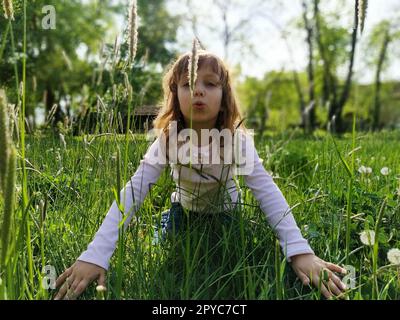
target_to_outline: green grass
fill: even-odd
[[[267,170],[271,171],[293,210],[297,223],[317,254],[323,259],[343,265],[345,261],[356,269],[356,287],[347,294],[350,299],[398,299],[399,283],[397,269],[388,265],[386,255],[389,248],[400,248],[400,198],[396,191],[400,186],[400,133],[358,134],[354,144],[362,149],[355,151],[355,171],[352,185],[350,225],[346,224],[349,177],[330,137],[308,138],[295,132],[256,139],[257,148]],[[276,239],[252,195],[240,179],[243,190],[244,207],[233,214],[237,220],[233,226],[223,227],[213,222],[196,224],[181,237],[165,245],[152,245],[152,227],[163,211],[170,207],[169,196],[175,186],[166,171],[152,190],[139,212],[140,223],[134,224],[125,232],[124,248],[114,255],[107,277],[108,284],[107,299],[166,299],[170,298],[201,299],[225,298],[248,299],[320,299],[317,289],[302,286],[289,265],[285,265],[283,254],[276,249]],[[131,137],[127,145],[124,136],[106,136],[97,138],[89,145],[80,137],[66,137],[66,149],[55,136],[26,136],[26,153],[27,187],[30,201],[27,212],[31,235],[32,259],[27,250],[26,234],[22,233],[17,241],[13,259],[14,271],[12,277],[2,276],[8,286],[8,297],[20,299],[50,299],[55,290],[41,290],[42,265],[53,265],[58,274],[71,265],[92,239],[114,198],[113,189],[117,189],[117,149],[122,155],[127,151],[127,163],[121,158],[121,167],[127,167],[127,177],[121,177],[123,185],[135,171],[147,147],[144,137],[139,135]],[[365,229],[375,230],[379,211],[385,199],[384,211],[379,227],[379,247],[372,248],[360,243],[359,233]],[[351,162],[352,137],[336,138],[338,151],[346,161]],[[94,284],[83,294],[82,299],[95,299],[96,293]],[[371,175],[361,175],[357,170],[361,164],[372,168]],[[349,255],[346,256],[346,232],[350,228]],[[391,170],[387,177],[379,172],[384,165]],[[21,210],[22,203],[21,192],[17,198],[17,207]],[[30,280],[30,265],[33,265],[33,286]],[[24,225],[23,221],[17,218],[16,225]],[[22,173],[18,169],[20,185]]]

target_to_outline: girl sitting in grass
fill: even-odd
[[[119,224],[124,219],[125,229],[134,215],[139,209],[152,185],[156,183],[163,170],[169,165],[177,188],[171,195],[171,209],[162,214],[161,233],[157,231],[156,236],[160,235],[163,240],[168,236],[168,240],[172,242],[179,238],[184,239],[185,230],[192,230],[194,225],[208,224],[212,219],[211,230],[216,232],[216,220],[222,227],[218,229],[222,235],[230,225],[230,231],[239,229],[237,215],[241,206],[241,191],[238,187],[237,176],[242,175],[245,183],[259,202],[269,224],[277,234],[282,250],[298,277],[305,286],[311,284],[319,288],[325,297],[341,296],[346,287],[335,273],[346,273],[346,270],[337,265],[325,261],[316,256],[306,240],[302,236],[284,196],[264,168],[253,143],[251,136],[241,123],[241,118],[232,88],[230,75],[223,61],[213,54],[203,50],[179,56],[164,77],[164,105],[154,123],[154,127],[161,132],[147,151],[137,170],[121,192],[124,215],[122,214],[115,200],[93,240],[73,265],[63,272],[57,280],[56,285],[60,288],[54,299],[72,299],[77,297],[96,279],[98,284],[104,286],[110,259],[115,249],[119,235]],[[204,263],[206,270],[209,264],[241,250],[235,249],[231,252],[227,249],[215,255]],[[185,266],[173,266],[172,272],[177,272]],[[158,243],[157,236],[153,242]],[[272,250],[264,248],[266,252]]]

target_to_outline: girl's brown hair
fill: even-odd
[[[172,121],[176,121],[178,126],[178,134],[185,126],[178,99],[178,84],[180,80],[188,74],[188,68],[191,51],[180,56],[175,62],[171,64],[163,78],[163,82],[164,102],[162,107],[153,123],[156,130],[168,137],[169,129],[169,125]],[[232,87],[231,78],[227,67],[223,61],[215,55],[209,52],[202,50],[198,50],[198,69],[205,65],[209,66],[220,78],[220,82],[222,90],[221,110],[217,118],[216,128],[220,130],[227,128],[234,134],[234,130],[238,127],[244,128],[236,99]]]

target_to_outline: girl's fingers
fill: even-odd
[[[102,285],[102,286],[106,287],[106,276],[105,272],[100,272],[99,278],[97,282],[98,282],[98,285]]]
[[[75,291],[77,287],[81,281],[83,279],[80,279],[76,278],[70,286],[69,289],[69,290],[75,297]]]
[[[336,296],[340,296],[342,293],[342,292],[333,281],[331,278],[326,284],[329,289],[330,292],[332,293]]]
[[[57,294],[56,295],[54,299],[55,300],[59,300],[63,299],[66,293],[67,293],[68,287],[67,283],[65,282],[61,287]]]
[[[57,288],[61,286],[64,282],[66,279],[66,278],[70,276],[72,272],[72,268],[69,268],[67,269],[57,278],[56,282],[56,286]]]
[[[332,298],[332,294],[330,292],[326,287],[323,282],[322,280],[321,282],[319,276],[315,275],[314,278],[314,285],[318,288],[319,288],[324,297],[328,299]]]
[[[343,274],[347,274],[347,270],[335,264],[329,262],[325,262],[326,267],[330,270],[336,272]]]
[[[308,276],[301,271],[299,269],[297,272],[297,275],[300,280],[304,286],[308,285],[310,284],[310,280]]]
[[[66,294],[70,293],[69,288],[70,290],[70,286],[74,283],[75,276],[73,273],[69,276],[66,276],[64,280],[64,284],[61,287],[61,288],[55,298],[55,300],[63,299],[63,298],[65,299]]]
[[[332,280],[336,285],[336,286],[342,290],[343,291],[347,289],[345,284],[343,283],[339,277],[334,274],[333,273],[331,278]]]
[[[89,281],[85,279],[82,279],[79,283],[74,290],[74,294],[75,298],[79,297],[87,287],[89,285]]]

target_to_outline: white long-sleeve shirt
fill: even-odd
[[[177,187],[176,191],[171,194],[171,202],[179,201],[184,208],[197,212],[204,210],[219,211],[218,208],[228,210],[238,202],[238,187],[234,180],[235,172],[233,164],[201,164],[202,159],[207,159],[211,149],[211,145],[198,148],[192,145],[192,153],[197,156],[200,163],[191,167],[174,163],[170,163],[173,178]],[[261,209],[266,215],[267,221],[277,234],[282,249],[288,261],[293,255],[308,253],[314,253],[307,241],[302,236],[284,196],[271,177],[264,168],[253,143],[252,137],[240,130],[242,142],[240,149],[246,160],[245,166],[247,170],[236,171],[243,174],[245,183],[249,187],[260,204]],[[120,197],[124,210],[125,217],[124,225],[125,229],[143,202],[152,185],[156,183],[162,172],[166,167],[168,161],[160,161],[161,139],[157,138],[148,149],[135,173],[120,192]],[[80,256],[78,260],[92,263],[102,267],[107,270],[109,266],[109,261],[115,249],[118,238],[118,227],[124,217],[114,200],[103,222],[89,246]]]

